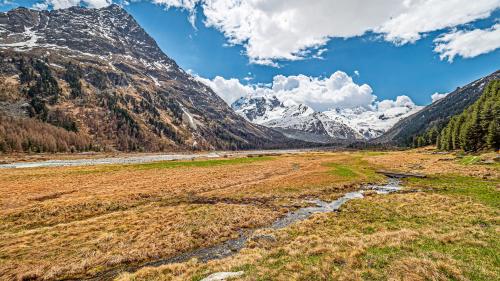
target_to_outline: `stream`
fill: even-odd
[[[229,240],[213,246],[198,249],[180,254],[172,257],[144,263],[139,265],[125,266],[116,268],[101,272],[92,277],[79,279],[65,279],[69,280],[111,280],[121,273],[126,272],[133,273],[145,267],[156,267],[167,264],[185,262],[195,258],[200,262],[206,262],[211,260],[220,259],[231,256],[237,253],[245,246],[247,241],[251,239],[255,231],[265,229],[272,229],[276,230],[284,228],[296,222],[305,220],[316,213],[323,213],[339,211],[342,205],[351,200],[360,199],[364,198],[365,191],[374,191],[378,194],[387,194],[399,191],[402,187],[399,177],[389,177],[387,183],[382,185],[376,185],[372,184],[363,186],[357,191],[346,193],[341,197],[333,201],[329,202],[319,200],[307,201],[315,206],[304,207],[291,212],[278,219],[269,226],[251,230],[240,231],[238,238]]]

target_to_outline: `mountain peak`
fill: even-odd
[[[91,9],[80,7],[48,11],[41,11],[22,8],[0,14],[0,88],[12,89],[5,98],[0,92],[0,99],[7,99],[7,107],[0,103],[0,112],[19,118],[30,117],[42,122],[80,132],[100,147],[112,147],[122,150],[161,150],[167,148],[178,148],[229,149],[279,145],[288,141],[284,136],[273,130],[251,124],[233,112],[222,99],[209,88],[181,69],[159,47],[152,37],[119,5],[111,5],[100,9]]]
[[[114,56],[119,56],[126,60],[132,58],[136,59],[137,63],[148,64],[155,64],[162,67],[166,71],[170,69],[174,70],[178,68],[174,61],[167,57],[152,38],[142,28],[128,12],[118,5],[114,4],[100,9],[90,9],[82,7],[73,7],[66,9],[47,11],[30,10],[25,8],[12,10],[6,13],[0,13],[0,49],[11,49],[17,51],[42,50],[51,49],[69,55],[87,56],[93,59],[96,55],[103,60],[112,60]]]

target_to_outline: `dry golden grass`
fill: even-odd
[[[304,204],[302,198],[311,197],[334,198],[364,182],[382,180],[355,154],[308,153],[288,156],[158,163],[133,165],[127,165],[18,169],[0,170],[0,275],[8,279],[32,278],[47,279],[84,276],[122,264],[143,262],[172,256],[196,248],[210,245],[235,237],[240,229],[251,228],[267,225],[290,209]],[[357,177],[339,176],[330,166],[331,162],[350,164]]]
[[[465,165],[461,163],[459,158],[453,153],[439,154],[433,154],[433,151],[418,149],[417,150],[393,152],[380,155],[375,155],[366,159],[371,164],[385,167],[389,169],[410,172],[414,172],[428,174],[457,174],[476,177],[495,178],[500,178],[500,173],[499,166],[494,164],[490,165]]]
[[[162,266],[158,268],[145,268],[134,274],[125,274],[120,277],[120,281],[159,280],[199,280],[213,272],[244,270],[245,274],[240,280],[497,280],[500,275],[498,264],[498,255],[500,248],[498,237],[499,226],[498,211],[479,204],[473,204],[467,199],[427,193],[412,193],[383,196],[375,196],[362,200],[350,201],[339,214],[319,214],[308,220],[294,225],[281,231],[267,232],[276,235],[278,241],[272,246],[250,243],[247,248],[234,257],[202,264],[194,262]]]
[[[499,178],[484,180],[491,173],[499,173],[494,166],[477,165],[467,167],[476,177],[446,174],[441,177],[435,175],[427,179],[408,181],[410,189],[420,188],[420,192],[385,195],[371,195],[364,199],[351,201],[345,205],[340,213],[318,214],[307,220],[278,231],[262,230],[258,232],[276,236],[277,241],[264,243],[252,241],[238,254],[232,257],[207,263],[197,263],[195,259],[187,263],[166,265],[156,268],[145,268],[134,274],[122,274],[119,281],[162,280],[199,280],[214,272],[243,270],[246,274],[237,280],[442,280],[500,280],[500,245]],[[405,154],[399,152],[383,153],[363,153],[365,159],[379,164],[381,168],[399,168],[406,171],[411,171],[400,159],[414,161],[421,159],[421,166],[431,163],[441,163],[438,159],[443,156],[413,151]],[[436,164],[441,166],[418,169],[427,172],[444,169],[446,165]],[[456,172],[465,171],[457,166]]]
[[[365,199],[348,202],[340,213],[318,214],[307,220],[278,231],[262,230],[257,232],[274,235],[277,241],[249,241],[246,248],[233,257],[204,263],[193,261],[143,269],[136,273],[119,276],[123,280],[199,280],[213,272],[245,270],[242,280],[491,280],[499,278],[498,203],[498,166],[476,165],[463,165],[457,160],[438,160],[453,155],[436,155],[423,151],[379,153],[306,153],[280,156],[125,165],[0,170],[0,280],[79,278],[128,264],[139,264],[173,256],[195,249],[212,245],[237,237],[240,230],[257,228],[268,225],[286,212],[305,205],[308,198],[334,199],[364,183],[384,181],[383,177],[374,173],[378,168],[428,173],[433,176],[428,179],[408,181],[409,186],[426,192],[369,196]],[[446,171],[476,176],[472,178],[447,174],[441,178],[434,177]]]

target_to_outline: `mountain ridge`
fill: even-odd
[[[138,150],[153,151],[169,149],[229,149],[272,148],[307,144],[288,139],[277,131],[251,123],[233,112],[217,94],[183,70],[159,48],[157,44],[123,8],[115,4],[99,9],[91,9],[79,7],[49,11],[41,11],[19,8],[0,14],[0,87],[6,89],[0,96],[0,111],[4,114],[14,114],[16,118],[31,118],[60,127],[64,122],[77,131],[91,137],[94,147],[123,150]]]
[[[370,140],[374,144],[387,144],[401,146],[412,146],[413,138],[423,134],[432,127],[436,127],[439,132],[444,127],[451,117],[460,113],[475,102],[482,94],[485,86],[491,81],[500,79],[500,69],[486,76],[480,78],[453,91],[445,97],[434,102],[423,109],[401,120],[380,137]]]
[[[376,109],[372,109],[360,107],[354,108],[339,108],[318,112],[307,105],[294,102],[289,100],[285,102],[275,96],[263,95],[241,97],[230,105],[237,114],[254,123],[270,127],[280,131],[289,137],[311,142],[323,143],[352,142],[368,140],[379,136],[400,119],[423,108],[415,105],[408,97],[400,97],[393,103],[399,106],[384,108],[383,104],[379,103]]]

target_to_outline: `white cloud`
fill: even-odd
[[[195,75],[196,79],[208,86],[213,90],[225,101],[230,105],[239,98],[247,95],[253,92],[254,88],[250,86],[246,86],[241,84],[238,79],[234,78],[228,79],[224,79],[223,77],[217,76],[212,80],[200,77]]]
[[[45,2],[41,2],[43,3],[36,3],[32,5],[32,9],[39,10],[47,10],[48,8],[48,4]]]
[[[490,16],[492,11],[500,6],[500,0],[370,0],[318,0],[314,1],[294,0],[151,0],[155,3],[189,10],[194,18],[196,4],[200,4],[206,17],[205,25],[218,29],[225,35],[230,45],[243,45],[251,63],[278,66],[276,60],[299,60],[306,57],[321,58],[321,54],[326,51],[322,48],[331,37],[347,38],[362,35],[369,31],[383,34],[386,40],[399,44],[404,44],[417,41],[428,32],[459,26],[480,19]]]
[[[3,6],[15,4],[10,0],[2,0],[4,1],[0,1],[0,6]]]
[[[432,103],[434,103],[434,102],[439,100],[447,96],[450,93],[436,93],[438,92],[435,93],[431,95]]]
[[[440,54],[441,60],[447,59],[451,63],[457,55],[466,58],[470,58],[493,51],[500,48],[500,24],[494,24],[491,28],[485,29],[476,29],[468,31],[459,30],[444,34],[434,40],[436,44],[434,51]]]
[[[394,42],[398,44],[412,43],[420,39],[424,33],[460,25],[471,22],[475,20],[489,17],[492,11],[500,6],[500,1],[496,0],[476,0],[472,1],[468,0],[406,0],[402,3],[405,7],[404,12],[383,23],[380,27],[376,28],[375,31],[385,34],[386,40]]]
[[[230,104],[240,97],[249,95],[253,96],[266,95],[274,95],[283,101],[291,101],[306,104],[318,111],[322,111],[332,108],[341,107],[345,108],[358,107],[363,107],[368,108],[372,106],[376,98],[370,86],[365,84],[359,85],[353,82],[352,78],[343,72],[337,71],[330,76],[325,78],[311,77],[303,75],[289,76],[279,75],[275,76],[271,85],[242,85],[238,79],[225,79],[219,76],[211,80],[198,77],[198,79],[209,86],[229,104]]]
[[[381,111],[387,111],[391,109],[397,108],[401,108],[405,107],[407,108],[411,108],[415,107],[415,105],[411,98],[405,95],[397,96],[396,100],[384,100],[377,103],[377,108]]]

